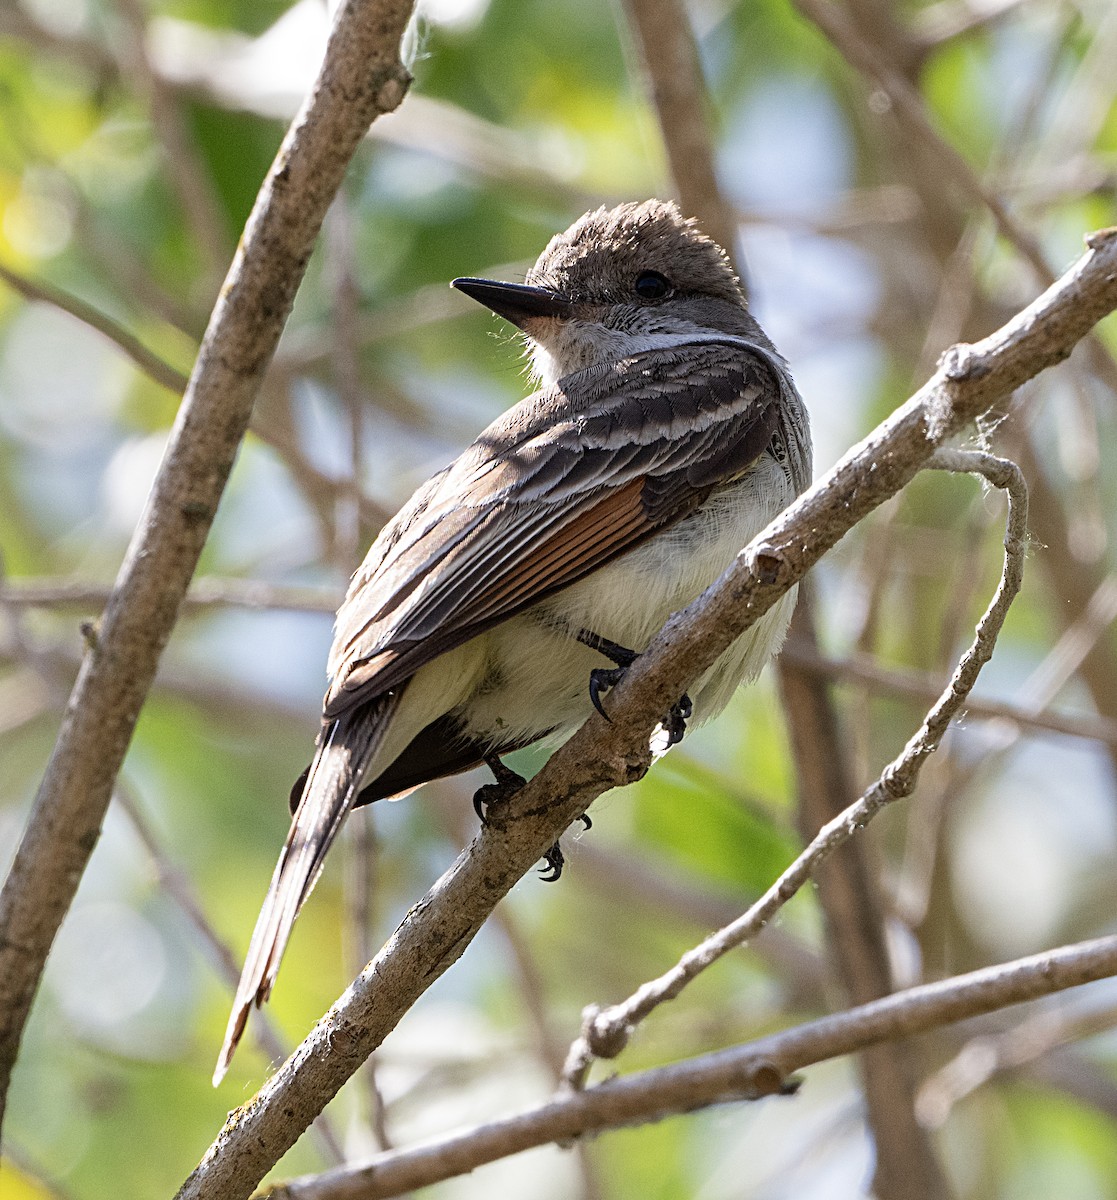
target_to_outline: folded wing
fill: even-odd
[[[780,399],[793,389],[779,362],[758,347],[754,353],[735,342],[716,341],[651,352],[577,374],[576,398],[560,384],[523,402],[487,429],[467,452],[419,493],[374,544],[339,613],[330,666],[333,682],[325,701],[324,716],[331,719],[406,680],[424,663],[574,581],[690,513],[718,487],[738,477],[769,446],[781,420]]]

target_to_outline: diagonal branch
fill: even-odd
[[[496,905],[573,820],[603,791],[640,777],[649,766],[649,735],[679,695],[865,515],[908,483],[946,440],[1041,370],[1063,360],[1100,318],[1117,308],[1117,231],[1092,236],[1089,250],[1055,285],[998,331],[977,344],[953,348],[929,382],[758,536],[714,586],[671,620],[613,693],[610,723],[595,714],[508,804],[490,809],[486,827],[423,899],[413,906],[387,944],[261,1091],[233,1114],[179,1193],[180,1200],[245,1198],[411,1006],[463,952]]]
[[[163,360],[120,324],[83,300],[45,283],[30,280],[4,264],[0,264],[0,279],[27,300],[49,304],[70,315],[99,332],[118,347],[138,368],[156,382],[174,392],[181,394],[187,386],[187,377]]]
[[[830,0],[793,0],[795,7],[828,37],[853,66],[882,89],[907,130],[969,200],[989,211],[1000,233],[1030,265],[1041,282],[1046,285],[1054,281],[1054,275],[1037,241],[1009,210],[1002,199],[983,182],[963,154],[937,132],[921,94],[892,64],[880,57],[874,47],[864,40],[848,17]]]
[[[377,1157],[367,1164],[337,1169],[280,1184],[266,1191],[262,1200],[380,1200],[466,1173],[482,1165],[549,1142],[564,1143],[599,1131],[652,1122],[714,1104],[759,1098],[795,1089],[790,1074],[810,1065],[908,1037],[1111,976],[1117,971],[1117,937],[1108,937],[989,967],[941,982],[922,985],[731,1048],[603,1082],[584,1091],[568,1093],[517,1114]]]
[[[256,202],[205,337],[162,464],[92,646],[85,657],[27,827],[0,898],[0,1115],[23,1029],[49,950],[93,849],[137,719],[207,535],[260,386],[326,212],[351,157],[374,117],[399,105],[410,81],[398,54],[411,0],[349,0],[340,7],[316,86],[286,136]]]

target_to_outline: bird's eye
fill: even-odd
[[[669,294],[672,289],[668,280],[660,273],[653,271],[646,271],[639,274],[634,281],[634,290],[639,297],[644,300],[655,300],[663,298]]]

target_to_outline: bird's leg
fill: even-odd
[[[617,685],[623,678],[626,670],[638,658],[638,653],[600,636],[588,630],[582,629],[576,636],[581,643],[603,654],[615,664],[614,669],[596,668],[591,670],[589,680],[589,692],[592,703],[597,710],[606,720],[610,720],[601,702],[601,692]]]
[[[484,761],[495,777],[495,783],[481,786],[474,794],[473,806],[482,825],[488,824],[486,812],[490,805],[510,799],[527,780],[504,764],[495,753],[485,756]],[[557,840],[543,855],[546,867],[541,877],[545,882],[554,882],[560,879],[565,859]],[[581,818],[586,829],[591,828],[591,820],[584,813]]]
[[[504,764],[495,753],[484,756],[484,761],[494,775],[495,782],[478,788],[473,797],[473,807],[482,825],[487,825],[486,809],[493,804],[510,799],[526,782],[525,778]]]
[[[588,647],[602,653],[616,665],[611,669],[598,668],[591,671],[589,685],[590,698],[595,708],[606,720],[610,719],[601,702],[601,692],[615,686],[622,680],[627,669],[639,657],[639,653],[620,645],[583,628],[576,636],[577,640]],[[668,747],[682,740],[686,730],[686,722],[692,714],[693,706],[689,696],[684,694],[678,702],[671,707],[663,724],[668,736]]]

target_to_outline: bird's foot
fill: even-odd
[[[494,774],[495,782],[481,787],[474,793],[473,806],[482,825],[488,825],[487,809],[494,804],[506,801],[525,784],[525,779],[506,765],[495,755],[485,757],[486,764]],[[560,877],[566,860],[557,840],[543,856],[546,865],[541,876],[544,882],[556,882]],[[579,819],[587,831],[593,826],[589,814],[582,814]]]
[[[558,842],[555,842],[543,856],[546,866],[541,875],[542,880],[549,883],[557,881],[561,875],[566,860]],[[588,814],[582,813],[578,819],[582,822],[584,830],[588,831],[592,826],[592,822]]]
[[[546,866],[540,875],[542,881],[550,883],[556,882],[561,876],[565,860],[564,855],[557,840],[546,852],[543,856]]]
[[[681,741],[686,731],[686,722],[693,713],[693,704],[688,695],[684,694],[681,698],[669,711],[663,727],[667,735],[667,747],[673,746]]]
[[[505,765],[496,754],[486,756],[484,761],[494,775],[495,782],[478,788],[473,797],[473,807],[482,825],[488,824],[487,811],[492,805],[508,800],[526,783],[525,778]]]
[[[613,668],[595,668],[589,674],[589,694],[594,707],[606,720],[610,720],[601,700],[602,693],[611,689],[621,682],[628,668],[639,657],[638,653],[587,630],[581,630],[577,636],[577,641],[603,654],[616,664]],[[693,703],[685,693],[678,702],[671,707],[663,724],[667,737],[667,748],[681,741],[686,731],[686,722],[693,713]]]

